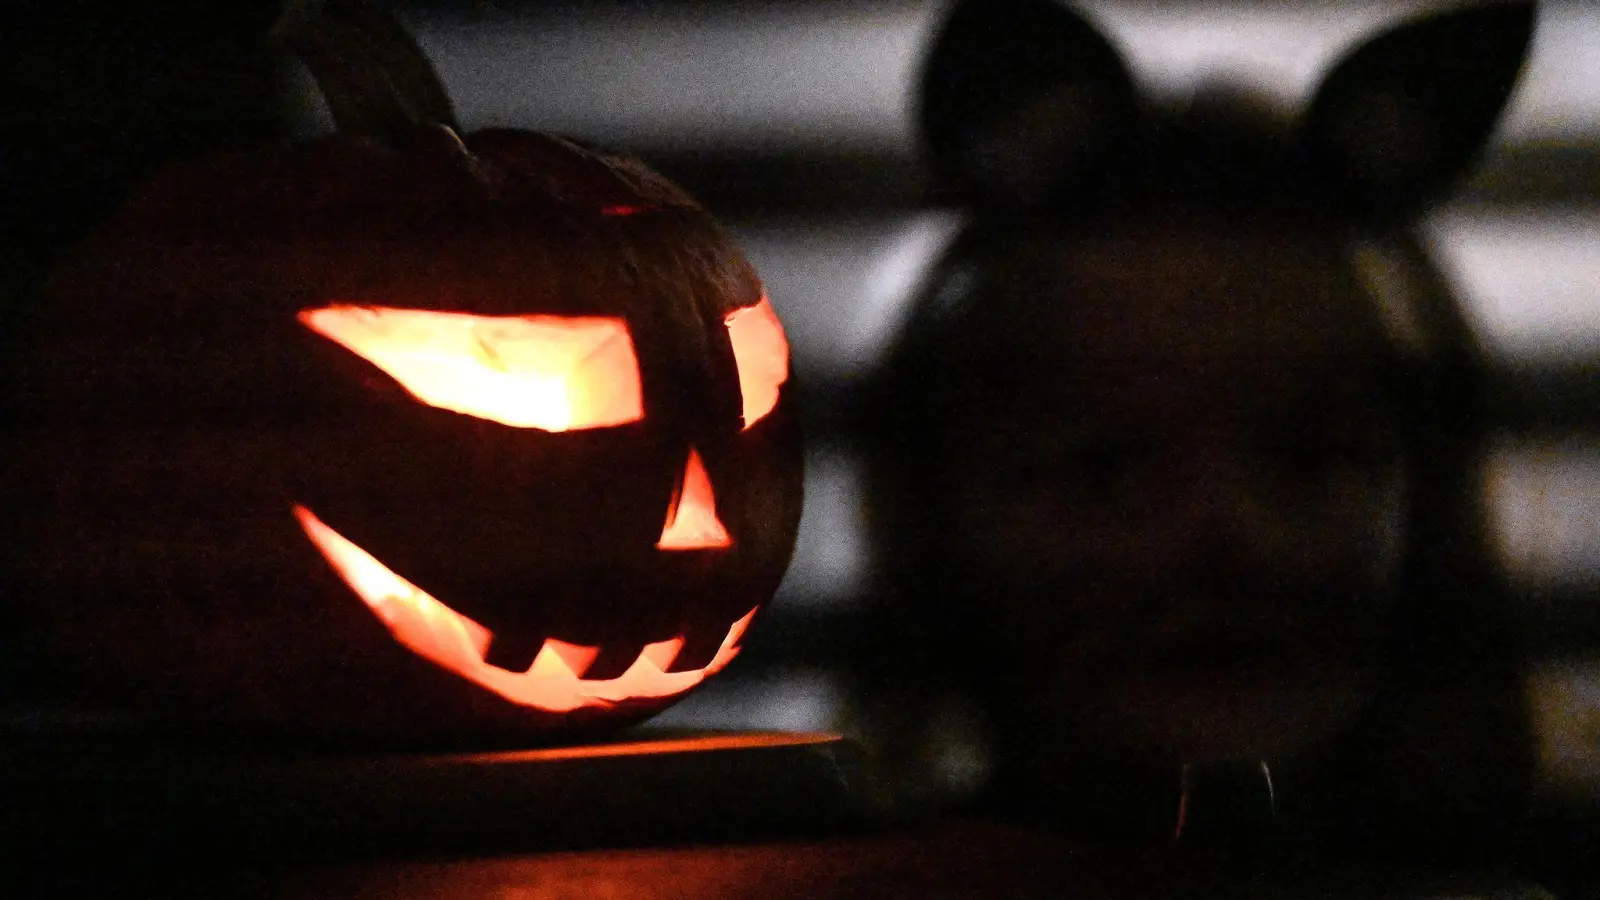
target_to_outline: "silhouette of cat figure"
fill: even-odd
[[[942,190],[970,213],[965,229],[930,274],[903,335],[868,394],[868,498],[880,579],[863,691],[886,726],[868,743],[892,768],[914,764],[929,697],[963,691],[983,713],[990,773],[977,807],[1106,839],[1171,840],[1188,776],[1230,769],[1263,778],[1186,810],[1191,825],[1263,817],[1237,807],[1263,803],[1274,834],[1378,857],[1478,861],[1505,856],[1522,822],[1531,766],[1506,592],[1487,545],[1479,479],[1485,433],[1484,363],[1454,296],[1412,227],[1473,166],[1518,78],[1534,26],[1532,3],[1479,4],[1405,20],[1360,43],[1327,70],[1306,110],[1284,115],[1240,92],[1202,91],[1176,109],[1144,100],[1120,54],[1086,17],[1050,0],[958,1],[936,35],[920,84],[922,139]]]

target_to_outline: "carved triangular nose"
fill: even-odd
[[[698,451],[691,448],[679,489],[669,510],[661,536],[656,545],[661,550],[685,550],[722,549],[731,546],[732,540],[726,528],[717,516],[714,496],[710,480]]]

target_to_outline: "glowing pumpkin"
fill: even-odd
[[[286,150],[218,157],[173,168],[134,194],[51,282],[49,319],[26,364],[23,408],[36,427],[16,471],[50,497],[24,513],[8,568],[12,580],[47,604],[53,637],[99,698],[136,696],[234,723],[300,733],[407,740],[534,734],[622,724],[656,712],[728,664],[788,564],[800,508],[800,459],[783,331],[754,272],[708,214],[679,189],[635,161],[555,137],[498,129],[459,137],[448,125],[353,114],[371,99],[311,59],[341,123],[383,120],[380,136],[339,134]],[[397,39],[364,5],[331,3],[321,34],[336,42],[352,28],[377,41]],[[400,45],[409,78],[427,64]]]

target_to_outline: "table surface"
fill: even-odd
[[[1098,847],[1020,824],[949,817],[889,822],[861,802],[849,744],[829,735],[697,733],[586,747],[500,753],[326,758],[199,752],[158,742],[64,741],[54,738],[0,740],[0,845],[26,879],[3,895],[53,897],[90,885],[98,896],[274,900],[390,899],[401,900],[543,900],[547,898],[911,898],[1244,898],[1549,900],[1535,887],[1483,873],[1421,873],[1269,859],[1242,867],[1190,846]]]
[[[728,900],[802,898],[809,900],[1039,898],[1176,898],[1250,900],[1551,900],[1553,895],[1525,883],[1484,874],[1427,875],[1356,868],[1320,867],[1273,874],[1223,869],[1201,858],[1160,848],[1132,851],[1077,845],[1056,836],[1018,826],[947,819],[875,833],[768,842],[507,854],[480,857],[326,860],[308,864],[210,867],[190,864],[115,875],[117,890],[99,896],[246,898],[256,900],[610,900],[614,898]],[[108,871],[91,866],[69,872],[54,870],[29,896],[54,896],[90,881],[103,886]]]

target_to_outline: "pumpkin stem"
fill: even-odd
[[[287,9],[271,31],[271,39],[291,52],[309,69],[324,96],[338,129],[346,134],[374,137],[398,144],[423,127],[437,124],[458,132],[450,99],[439,77],[415,41],[396,19],[373,0],[289,0]]]

